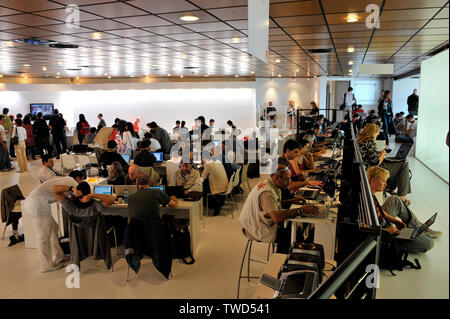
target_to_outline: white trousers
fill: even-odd
[[[37,250],[39,258],[41,272],[49,269],[55,264],[57,264],[63,260],[64,254],[60,246],[59,239],[58,230],[58,226],[53,217],[51,216],[40,216],[35,218],[37,235]]]

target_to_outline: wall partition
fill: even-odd
[[[416,144],[416,157],[448,183],[449,179],[449,148],[446,144],[446,139],[449,129],[449,51],[447,50],[422,62],[421,66],[420,83],[419,116]]]

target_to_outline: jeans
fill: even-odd
[[[66,136],[62,134],[52,134],[53,138],[53,142],[56,147],[57,153],[59,155],[65,153],[67,149],[66,138]],[[62,145],[62,149],[61,147]]]
[[[53,154],[53,150],[52,145],[51,145],[49,140],[49,136],[37,136],[36,139],[37,144],[42,151],[42,154],[44,154],[44,149],[46,149],[48,154],[51,155]]]
[[[0,144],[0,170],[6,169],[10,169],[11,167],[11,163],[8,149],[4,149]]]
[[[383,210],[389,214],[394,217],[398,217],[406,224],[408,228],[417,228],[423,224],[417,218],[406,206],[402,200],[397,196],[389,196],[386,200],[382,206]],[[401,243],[409,253],[420,253],[425,252],[432,249],[434,245],[434,240],[425,234],[422,234],[412,241],[406,240],[402,240]]]
[[[382,163],[382,167],[388,170],[390,174],[388,181],[388,185],[394,185],[399,188],[397,194],[400,196],[405,196],[411,192],[410,180],[409,169],[409,165],[406,160],[400,161],[394,160],[390,162],[388,157]]]

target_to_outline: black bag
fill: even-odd
[[[400,240],[395,240],[392,236],[388,235],[382,235],[381,242],[380,252],[379,269],[386,269],[390,271],[392,275],[397,276],[393,271],[394,270],[402,271],[404,267],[409,267],[413,269],[421,269],[421,266],[417,258],[414,258],[415,264],[408,260],[408,253],[405,248],[401,245]]]
[[[177,258],[182,260],[186,264],[191,264],[195,263],[195,259],[192,255],[191,248],[191,244],[190,233],[187,225],[178,223],[178,228],[173,215],[162,215],[163,222],[168,228],[171,236],[173,253],[173,258]],[[187,261],[187,257],[191,259],[190,261]]]
[[[17,128],[15,128],[15,136],[11,138],[11,144],[14,145],[18,145],[19,143],[19,139],[17,133]]]

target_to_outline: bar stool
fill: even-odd
[[[240,282],[242,278],[246,278],[249,283],[250,279],[257,279],[261,277],[259,276],[250,276],[250,263],[251,261],[263,264],[265,264],[268,262],[271,248],[272,248],[272,253],[274,253],[276,243],[268,243],[268,247],[267,258],[266,262],[254,259],[251,258],[251,252],[253,241],[254,240],[247,237],[244,229],[242,229],[244,235],[248,238],[241,264],[240,268],[240,272],[238,280],[237,295],[237,299],[239,299],[240,293]],[[247,276],[243,276],[242,273],[244,262],[246,258],[246,256],[248,256],[247,261]],[[262,242],[260,241],[255,241],[258,242]],[[247,255],[247,251],[248,249],[248,253]]]

